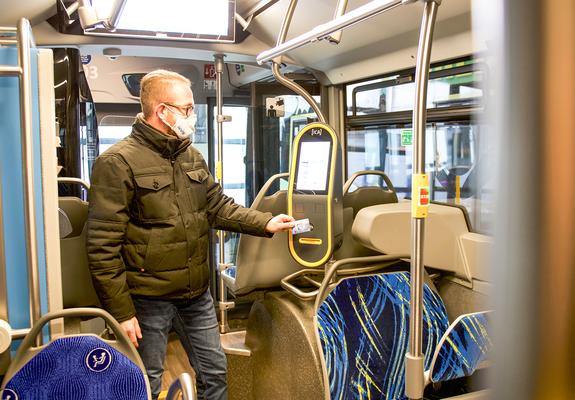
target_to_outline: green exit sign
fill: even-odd
[[[405,129],[401,131],[401,145],[404,146],[408,146],[412,145],[413,137],[413,133],[412,129]]]

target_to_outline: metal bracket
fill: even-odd
[[[410,399],[422,399],[424,391],[424,358],[414,356],[409,353],[405,354],[405,368],[406,372],[405,391],[405,395]]]
[[[225,263],[219,263],[218,265],[218,269],[220,272],[224,272],[225,271],[231,267],[233,266],[233,264]]]
[[[217,115],[216,120],[217,123],[230,122],[232,121],[232,117],[228,115]]]
[[[219,301],[218,303],[219,309],[220,311],[225,310],[233,309],[235,307],[235,303],[226,301],[227,302]]]

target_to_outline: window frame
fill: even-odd
[[[346,180],[349,179],[349,163],[348,159],[349,133],[354,131],[391,128],[408,129],[412,127],[413,110],[374,113],[363,115],[357,115],[357,94],[367,91],[411,83],[415,81],[415,67],[364,79],[344,84],[343,93],[344,97],[343,106],[345,134],[343,136],[343,148],[345,152],[344,175]],[[481,120],[484,109],[482,99],[489,94],[484,93],[474,104],[456,104],[448,106],[427,109],[426,126],[444,123],[461,123],[470,125]],[[481,59],[480,55],[475,54],[455,59],[447,60],[432,64],[429,80],[437,79],[467,73],[481,72],[481,78],[484,83],[488,80],[488,69]],[[439,200],[439,203],[465,209],[466,221],[472,231],[467,208],[462,204],[445,203]],[[367,85],[357,86],[351,90],[351,111],[348,107],[348,86],[357,85],[366,81]],[[472,61],[471,63],[450,68],[441,68],[449,65]],[[379,79],[382,80],[371,84],[367,82]],[[438,203],[434,199],[431,203]]]
[[[372,128],[379,128],[391,125],[395,125],[409,128],[412,124],[413,110],[377,113],[366,115],[357,115],[355,96],[352,100],[352,115],[348,115],[348,103],[347,86],[354,85],[379,79],[383,81],[368,85],[357,87],[352,90],[355,94],[370,90],[381,89],[398,85],[414,82],[415,72],[415,67],[389,73],[376,77],[372,77],[346,83],[343,90],[344,123],[343,148],[347,155],[348,141],[348,130],[354,130]],[[481,71],[483,75],[483,81],[487,80],[488,71],[478,55],[470,55],[462,57],[443,61],[431,64],[429,80],[470,72]],[[428,108],[426,124],[449,122],[470,122],[479,118],[485,108],[481,105],[460,105],[435,108]],[[442,68],[448,65],[465,62],[475,60],[475,62],[465,65],[446,69]],[[348,162],[344,164],[344,176],[347,181],[349,177]],[[384,80],[396,76],[395,79]]]

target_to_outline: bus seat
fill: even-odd
[[[105,400],[146,400],[151,398],[148,380],[143,364],[136,350],[118,323],[104,309],[76,308],[47,314],[38,321],[24,339],[6,373],[2,388],[2,399],[43,399],[74,400],[78,399]],[[48,322],[57,318],[79,318],[82,317],[101,317],[112,330],[116,340],[106,340],[93,334],[77,334],[60,337],[42,346],[35,347],[36,339]]]
[[[60,208],[58,209],[59,221],[59,232],[60,238],[64,238],[71,234],[73,232],[73,228],[71,222],[68,217],[66,213]]]
[[[82,231],[87,220],[88,212],[88,203],[76,197],[59,197],[58,203],[60,208],[70,221],[73,230],[70,236],[76,236],[80,235]]]
[[[366,207],[379,204],[398,203],[398,198],[395,189],[390,179],[384,172],[377,170],[365,170],[354,173],[345,183],[344,188],[343,205],[344,209],[350,206],[353,210],[353,219],[360,210]],[[358,178],[367,175],[371,175],[379,177],[385,183],[386,187],[378,186],[363,186],[357,187],[354,191],[350,192],[350,188],[353,186],[353,182]]]
[[[72,227],[72,232],[67,236],[60,239],[63,304],[64,308],[85,307],[100,307],[100,303],[92,283],[91,274],[89,270],[86,246],[86,225],[88,213],[88,203],[76,197],[59,197],[59,208],[67,215]]]
[[[286,233],[277,233],[271,238],[259,237],[247,235],[240,235],[236,259],[236,266],[227,269],[222,275],[225,284],[234,295],[241,295],[257,289],[279,287],[281,279],[303,268],[291,256],[287,243]],[[287,191],[280,191],[268,196],[264,195],[275,180],[287,176],[287,174],[278,174],[268,180],[252,204],[251,208],[264,212],[270,212],[274,215],[287,212]]]
[[[489,266],[489,257],[491,256],[493,243],[492,237],[485,235],[471,232],[463,234],[460,238],[460,242],[463,259],[464,267],[470,277],[475,280],[487,282],[491,281],[490,271],[487,266]]]
[[[430,368],[426,373],[426,383],[446,381],[471,375],[487,361],[493,346],[490,334],[490,311],[460,315],[450,326],[443,336],[435,352]]]
[[[374,250],[364,246],[353,237],[352,233],[352,229],[354,214],[354,210],[351,206],[343,209],[343,238],[341,246],[335,251],[333,257],[335,260],[339,260],[347,258],[369,256],[379,255],[380,253]],[[345,202],[345,195],[344,196],[344,204]]]
[[[344,193],[343,200],[344,208],[349,207],[353,208],[353,216],[355,217],[360,210],[366,207],[379,204],[397,203],[398,200],[396,192],[392,190],[379,187],[373,187],[360,187],[355,190],[356,191]]]
[[[461,239],[467,238],[470,231],[466,216],[462,208],[445,204],[433,203],[429,207],[425,225],[424,252],[424,264],[429,267],[454,273],[457,277],[472,282],[473,277],[468,263],[464,262],[465,256]],[[363,208],[356,216],[352,229],[352,233],[356,239],[368,247],[386,254],[403,254],[410,253],[411,217],[411,201],[404,201],[393,204],[384,204]]]
[[[404,358],[408,349],[409,339],[408,334],[409,318],[410,278],[409,272],[396,272],[343,279],[328,295],[318,308],[316,314],[319,345],[323,355],[324,386],[331,399],[350,398],[395,399],[403,399],[405,387],[405,367]],[[424,288],[423,331],[423,350],[425,354],[425,369],[430,367],[434,351],[449,324],[445,308],[439,295],[426,284]]]
[[[394,188],[390,180],[385,173],[376,170],[374,171],[361,171],[354,174],[348,179],[344,185],[343,204],[343,237],[341,246],[334,253],[334,259],[338,260],[346,258],[378,255],[380,252],[364,246],[353,237],[351,228],[355,217],[360,210],[366,207],[380,204],[397,203],[398,199]],[[385,182],[387,187],[375,186],[370,186],[358,187],[352,192],[348,191],[358,177],[364,175],[374,175],[378,176]]]

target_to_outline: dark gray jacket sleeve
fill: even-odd
[[[221,185],[217,184],[212,176],[208,171],[207,186],[207,213],[210,224],[213,228],[259,236],[265,236],[270,237],[274,235],[266,232],[265,228],[267,224],[273,216],[268,212],[262,212],[244,207],[235,203],[233,198],[226,196],[223,192]],[[204,163],[207,172],[207,167]]]

